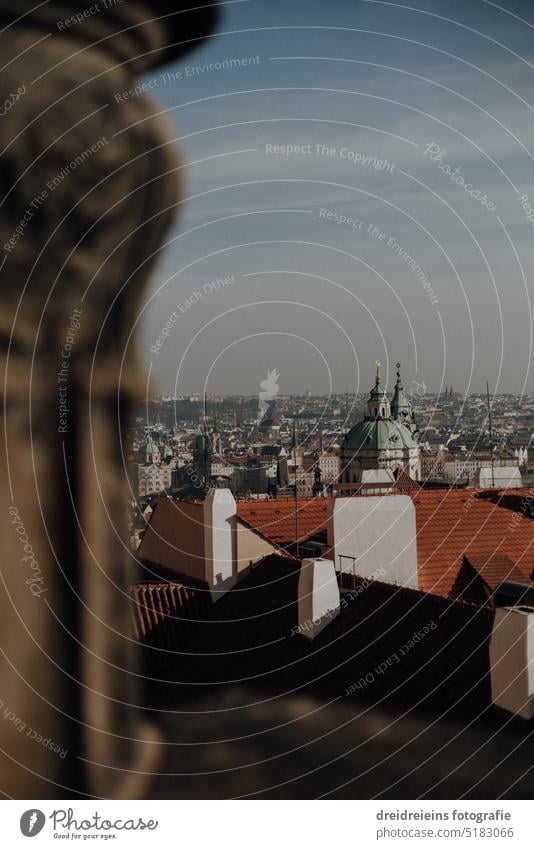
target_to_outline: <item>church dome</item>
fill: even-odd
[[[377,363],[375,384],[369,395],[367,416],[350,429],[343,441],[340,453],[343,465],[342,476],[342,484],[355,484],[362,483],[365,473],[373,469],[388,469],[393,472],[400,468],[413,479],[420,478],[420,451],[417,430],[408,398],[405,396],[399,371],[397,371],[397,382],[391,406],[381,382],[379,363]]]
[[[149,437],[145,443],[143,449],[143,453],[147,454],[150,453],[155,453],[159,452],[158,446],[153,439]]]
[[[361,451],[372,451],[417,449],[418,445],[408,427],[392,419],[366,419],[353,426],[343,441],[342,449],[354,453]]]
[[[141,448],[140,452],[141,456],[145,461],[147,463],[151,462],[154,456],[160,457],[160,453],[159,448],[155,441],[149,436],[148,436],[146,441]]]

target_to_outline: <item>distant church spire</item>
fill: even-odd
[[[385,419],[389,419],[391,414],[389,402],[387,395],[381,384],[380,369],[380,362],[376,361],[376,371],[375,384],[370,393],[368,401],[368,418],[373,419],[380,418]]]
[[[207,396],[206,391],[204,391],[203,400],[203,430],[205,434],[207,431]]]
[[[321,497],[324,492],[324,484],[322,483],[321,470],[319,463],[317,463],[314,470],[314,482],[312,488],[312,492],[314,497]]]
[[[397,374],[397,378],[391,403],[391,414],[392,418],[408,427],[411,431],[415,433],[417,429],[414,419],[412,406],[405,393],[400,372],[401,362],[396,362]]]

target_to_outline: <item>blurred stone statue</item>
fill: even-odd
[[[178,163],[171,135],[144,91],[157,86],[140,86],[139,74],[161,75],[157,67],[187,52],[211,31],[215,16],[213,4],[185,13],[188,5],[138,0],[100,0],[96,3],[12,1],[0,10],[0,138],[1,158],[0,265],[2,279],[0,325],[3,388],[2,531],[0,645],[0,790],[15,799],[83,796],[130,798],[146,793],[146,774],[157,769],[160,750],[155,726],[141,722],[136,705],[140,678],[132,663],[133,647],[128,594],[136,564],[128,551],[127,506],[130,497],[122,436],[131,405],[143,392],[133,343],[141,294],[178,202]]]

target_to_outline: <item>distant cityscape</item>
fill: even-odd
[[[161,494],[178,500],[203,499],[211,486],[229,488],[237,500],[259,500],[277,497],[323,497],[341,486],[388,482],[387,473],[396,477],[401,471],[424,487],[522,486],[534,481],[534,469],[529,466],[529,451],[534,432],[534,395],[501,394],[493,396],[477,393],[465,397],[448,384],[439,395],[429,393],[424,386],[405,390],[399,370],[390,403],[378,373],[370,395],[280,395],[267,381],[276,379],[269,373],[259,396],[184,396],[153,398],[139,410],[128,431],[128,457],[134,471],[132,485],[132,545],[137,546],[147,519],[142,515]],[[377,396],[386,406],[373,408]]]
[[[401,687],[408,705],[425,703],[434,715],[449,709],[462,719],[493,708],[524,719],[532,718],[532,685],[528,670],[534,651],[526,622],[534,612],[533,471],[529,466],[534,396],[477,394],[464,397],[449,384],[439,396],[407,390],[399,362],[393,386],[386,386],[378,363],[367,395],[281,396],[278,371],[268,370],[257,397],[193,397],[153,399],[138,415],[130,430],[129,451],[136,473],[131,503],[130,541],[143,576],[133,588],[138,639],[147,650],[179,645],[189,660],[166,666],[165,675],[223,684],[258,672],[257,648],[262,647],[270,680],[274,677],[282,690],[295,682],[294,664],[304,664],[306,688],[313,689],[317,674],[330,698],[376,698],[378,694],[395,702]],[[209,637],[187,636],[188,622],[215,618],[218,624]],[[385,639],[393,627],[403,636],[376,650],[376,636]],[[368,620],[374,622],[362,644],[361,629]],[[236,652],[235,647],[251,643],[255,651]],[[363,644],[369,659],[357,662]],[[382,673],[389,681],[380,689]]]

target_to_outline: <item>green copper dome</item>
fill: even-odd
[[[389,419],[366,419],[353,426],[343,441],[343,449],[355,453],[361,451],[370,451],[417,449],[418,445],[408,427],[396,421]]]
[[[152,437],[148,436],[146,441],[141,449],[141,453],[145,456],[149,456],[155,454],[159,454],[160,452],[158,446],[152,438]]]
[[[342,446],[343,450],[355,454],[361,451],[379,452],[384,451],[404,451],[419,448],[417,437],[412,431],[413,418],[411,405],[405,394],[400,375],[400,363],[397,363],[397,381],[391,408],[386,393],[381,384],[380,371],[380,363],[377,362],[375,384],[370,393],[368,401],[368,413],[362,421],[353,426],[345,438]]]

